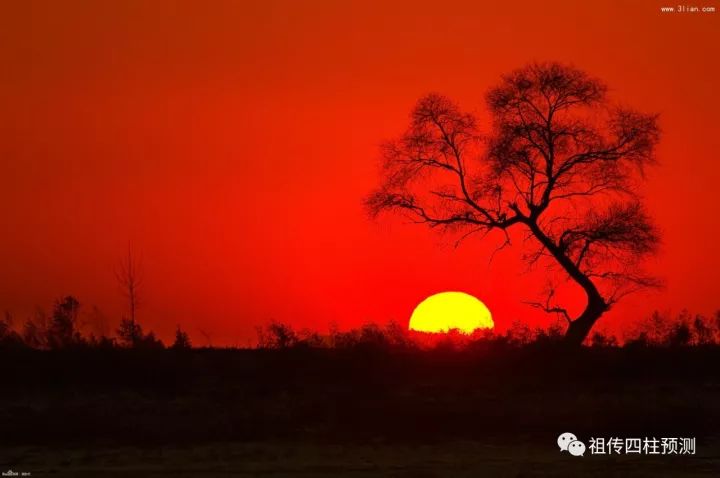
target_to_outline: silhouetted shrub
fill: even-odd
[[[47,348],[47,334],[48,320],[43,310],[39,309],[36,312],[34,317],[28,319],[23,325],[23,329],[21,335],[24,343],[29,347],[36,349],[43,349]]]
[[[590,346],[597,348],[616,347],[618,346],[618,342],[617,338],[613,335],[597,331],[591,335],[590,340]]]
[[[717,328],[713,326],[715,325],[703,316],[697,315],[693,321],[693,326],[696,338],[696,343],[699,345],[707,345],[716,343]]]
[[[670,329],[665,340],[665,345],[672,346],[685,346],[690,345],[693,337],[689,323],[682,321],[684,322],[679,322],[673,325]]]
[[[414,348],[415,344],[409,334],[407,328],[403,327],[395,321],[390,321],[385,328],[385,334],[389,344],[395,347],[406,348]]]
[[[171,348],[177,350],[187,350],[192,348],[191,342],[189,337],[187,333],[177,326],[174,343],[172,344]]]
[[[343,349],[354,349],[358,348],[375,349],[404,349],[414,347],[417,345],[415,338],[405,329],[400,326],[395,322],[391,321],[384,327],[374,323],[363,324],[360,328],[353,329],[346,331],[340,331],[334,324],[331,328],[328,340],[325,341],[330,348]]]
[[[164,348],[164,344],[155,335],[152,331],[146,334],[144,333],[140,324],[130,319],[123,318],[117,331],[120,343],[121,346],[140,349],[160,349]]]
[[[678,347],[696,345],[703,345],[716,344],[720,335],[720,321],[715,318],[710,318],[700,315],[692,316],[688,311],[684,310],[674,317],[656,311],[649,317],[638,322],[634,328],[625,338],[625,344],[635,346]]]
[[[61,349],[83,344],[83,339],[77,328],[77,320],[80,304],[73,296],[68,296],[63,299],[58,300],[55,304],[47,332],[47,344],[50,349]]]
[[[88,338],[86,342],[88,347],[98,349],[112,349],[118,346],[115,339],[102,335],[98,336],[91,334]]]
[[[567,324],[559,319],[546,327],[533,328],[518,320],[502,334],[490,329],[479,329],[468,335],[458,330],[452,330],[446,333],[426,333],[408,330],[396,322],[390,322],[384,326],[373,323],[366,323],[357,328],[341,331],[334,324],[327,335],[308,329],[297,331],[289,324],[274,321],[263,327],[257,327],[257,347],[267,349],[339,349],[396,350],[483,351],[531,346],[555,347],[562,341]],[[72,296],[68,296],[54,303],[53,311],[49,318],[41,308],[16,329],[11,313],[7,312],[0,318],[0,347],[6,349],[12,347],[25,347],[37,349],[62,349],[72,347],[86,347],[96,349],[112,349],[118,347],[145,349],[164,349],[164,344],[153,332],[145,333],[138,322],[123,318],[117,331],[118,339],[110,338],[102,334],[83,337],[78,326],[78,314],[81,304]],[[632,348],[703,346],[717,344],[720,340],[720,310],[712,316],[692,315],[684,310],[676,316],[655,312],[639,322],[620,339],[608,331],[595,331],[584,344],[596,348],[614,348],[622,346]],[[190,336],[178,326],[171,349],[192,349]]]
[[[298,345],[298,335],[290,325],[273,321],[264,328],[260,327],[256,328],[258,339],[258,348],[277,349],[286,349]]]
[[[122,318],[117,332],[120,344],[124,346],[133,348],[138,346],[142,339],[143,335],[142,327],[135,321],[126,318]]]
[[[16,348],[21,348],[25,346],[21,336],[13,329],[13,317],[7,310],[4,315],[0,320],[0,347],[5,349]]]
[[[328,347],[328,342],[319,332],[308,329],[303,329],[297,333],[297,341],[295,345],[296,347],[315,348],[323,348]]]
[[[156,337],[155,333],[151,331],[143,336],[137,344],[135,348],[144,349],[165,349],[164,342]]]
[[[519,321],[514,321],[511,326],[506,333],[509,343],[516,345],[524,345],[529,343],[534,340],[534,334],[532,330],[526,323]]]

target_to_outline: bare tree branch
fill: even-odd
[[[434,93],[421,98],[412,113],[409,129],[398,139],[382,146],[385,181],[365,202],[372,217],[391,210],[408,212],[418,223],[458,234],[456,245],[477,232],[483,237],[493,230],[501,230],[506,239],[490,256],[510,244],[509,228],[522,226],[538,247],[523,258],[532,266],[542,260],[556,265],[587,295],[587,308],[573,320],[564,308],[547,300],[542,309],[564,315],[569,322],[568,337],[571,342],[581,342],[597,319],[615,302],[629,293],[652,286],[654,282],[638,272],[641,258],[656,252],[660,237],[635,191],[635,182],[643,177],[644,168],[655,162],[654,150],[660,135],[656,116],[608,104],[605,84],[578,69],[556,63],[536,63],[504,75],[499,85],[489,91],[485,99],[493,119],[491,134],[481,139],[474,117],[443,96]]]

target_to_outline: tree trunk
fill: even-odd
[[[565,253],[552,239],[541,230],[537,222],[534,220],[527,223],[531,231],[540,242],[552,255],[568,274],[585,292],[587,296],[587,306],[581,315],[570,323],[564,339],[566,344],[573,346],[580,346],[586,338],[595,323],[608,308],[608,305],[589,276],[580,269],[579,265],[572,260]]]
[[[599,295],[598,297],[589,298],[587,307],[579,317],[570,323],[565,335],[564,339],[567,344],[571,346],[580,346],[584,341],[595,323],[608,308],[606,304]]]

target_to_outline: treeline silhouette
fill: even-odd
[[[512,348],[530,346],[556,346],[562,343],[566,331],[562,322],[556,321],[545,327],[533,327],[521,321],[515,321],[509,329],[501,333],[479,329],[468,335],[456,329],[441,334],[410,331],[395,322],[391,322],[384,326],[370,323],[348,331],[342,331],[334,327],[325,335],[309,329],[295,329],[290,323],[272,322],[257,329],[258,347],[265,349],[310,348],[353,348],[357,347],[410,349],[432,349]],[[606,331],[594,331],[586,341],[586,345],[597,348],[612,347],[666,347],[711,346],[720,344],[720,310],[710,317],[684,310],[675,316],[655,312],[648,317],[639,321],[629,330],[619,336]]]
[[[562,322],[556,321],[545,327],[532,327],[522,321],[516,321],[506,331],[478,330],[468,335],[456,329],[440,334],[410,331],[396,322],[389,322],[385,326],[370,322],[344,332],[333,324],[327,334],[308,329],[298,329],[287,323],[273,321],[256,328],[255,349],[343,349],[364,348],[387,349],[434,349],[512,348],[528,346],[553,346],[561,343],[566,328]],[[173,342],[168,347],[151,331],[145,331],[137,319],[122,317],[114,334],[83,333],[80,318],[81,303],[73,296],[66,296],[55,301],[50,315],[39,309],[35,315],[18,324],[9,311],[0,320],[0,347],[4,349],[22,348],[42,350],[58,350],[79,348],[94,349],[112,349],[116,348],[150,350],[172,349],[187,350],[193,347],[188,333],[177,325]],[[584,343],[591,347],[666,347],[711,346],[720,344],[720,310],[710,317],[685,311],[673,316],[657,312],[639,321],[630,329],[619,335],[604,331],[594,331]]]
[[[144,349],[165,349],[165,345],[153,331],[145,332],[138,320],[122,317],[114,336],[93,333],[83,334],[81,330],[80,315],[80,302],[73,296],[67,296],[55,301],[51,313],[47,314],[42,309],[38,309],[33,317],[28,318],[21,324],[16,324],[11,312],[6,311],[0,322],[0,348],[26,348],[42,350],[59,350],[79,348],[91,348],[104,349],[121,348]],[[188,334],[178,326],[175,335],[175,339],[169,348],[178,349],[190,349],[192,345]]]
[[[16,322],[6,313],[0,328],[0,372],[6,394],[0,395],[0,445],[77,443],[91,448],[100,442],[129,444],[212,443],[225,441],[326,440],[335,443],[372,440],[397,441],[476,440],[515,440],[520,433],[531,443],[552,443],[565,425],[582,435],[601,434],[702,436],[716,432],[720,424],[720,378],[716,367],[720,356],[720,313],[712,316],[653,314],[624,336],[596,333],[582,349],[562,347],[563,323],[537,329],[518,322],[501,334],[482,330],[467,336],[456,331],[435,335],[410,332],[398,324],[366,324],[348,331],[333,327],[326,333],[299,329],[274,321],[259,328],[256,345],[245,348],[193,347],[187,334],[178,328],[174,343],[167,347],[153,333],[124,318],[111,334],[83,334],[79,300],[64,296],[44,319]]]

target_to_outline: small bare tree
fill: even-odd
[[[127,301],[129,310],[129,318],[124,318],[119,329],[122,339],[127,342],[133,347],[137,345],[141,338],[141,330],[137,321],[137,310],[140,304],[139,291],[142,284],[142,267],[141,263],[134,254],[131,245],[128,245],[128,250],[126,258],[122,261],[115,272],[116,278],[123,294]]]
[[[560,314],[569,322],[565,340],[573,344],[582,343],[598,319],[623,296],[641,288],[658,285],[658,281],[638,273],[641,259],[656,250],[660,239],[636,191],[645,167],[654,163],[654,150],[660,136],[656,116],[609,104],[604,83],[575,68],[556,63],[528,64],[504,77],[498,86],[487,92],[486,102],[493,121],[491,134],[481,137],[476,118],[439,93],[422,97],[412,112],[410,126],[401,137],[382,146],[384,182],[365,202],[373,217],[390,210],[405,212],[417,222],[459,234],[458,242],[472,235],[500,231],[504,240],[501,248],[510,243],[509,229],[521,228],[532,246],[524,258],[532,265],[543,259],[580,287],[587,299],[585,310],[575,318],[556,301],[554,286],[544,301],[531,304],[548,312]]]

